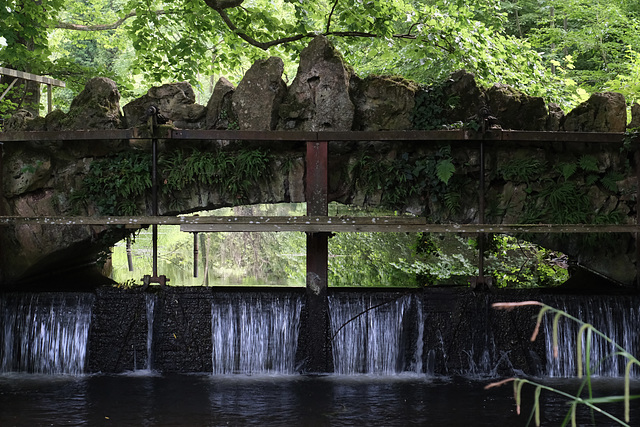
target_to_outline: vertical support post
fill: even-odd
[[[158,216],[158,204],[157,161],[157,139],[153,137],[152,142],[152,216]],[[158,277],[157,270],[157,236],[158,228],[157,224],[153,224],[152,227],[153,255],[153,270],[152,274],[154,278]],[[153,121],[155,125],[155,115]],[[154,126],[152,131],[156,131]]]
[[[636,178],[637,182],[636,193],[636,225],[640,225],[640,145],[637,145],[635,154],[634,158],[636,166]],[[636,232],[635,234],[636,242],[636,289],[640,291],[640,233]]]
[[[48,109],[48,113],[51,113],[52,111],[52,86],[53,85],[49,84],[47,86],[47,93]]]
[[[134,271],[132,255],[131,242],[131,237],[127,235],[126,242],[126,251],[127,257],[128,269],[129,273]]]
[[[3,178],[4,174],[3,159],[3,143],[0,142],[0,216],[5,215],[4,208],[4,195]],[[4,242],[3,242],[5,231],[4,233],[5,227],[0,227],[0,285],[4,280],[4,269],[5,265],[4,260]]]
[[[152,135],[152,216],[158,216],[158,184],[157,169],[158,157],[157,148],[158,142],[156,130],[157,128],[157,116],[158,112],[157,107],[152,106],[146,111],[149,116],[148,125]],[[157,242],[158,236],[158,224],[152,224],[152,255],[153,263],[152,270],[152,275],[144,275],[143,282],[145,288],[151,283],[159,283],[163,290],[169,280],[165,275],[158,276],[157,260],[158,248]]]
[[[481,289],[491,286],[491,277],[485,277],[484,269],[485,251],[485,243],[486,233],[482,232],[478,232],[478,275],[471,279],[471,287],[475,289]],[[479,158],[480,170],[478,194],[478,224],[485,224],[485,170],[484,147],[484,141],[480,139],[479,146]],[[485,134],[484,123],[483,125],[483,139]]]
[[[485,170],[484,147],[484,141],[480,141],[479,155],[480,169],[479,192],[479,211],[478,216],[480,225],[485,223],[485,197],[484,193],[485,183]],[[478,261],[478,275],[482,283],[484,283],[484,246],[486,234],[484,233],[480,233],[478,239],[479,260]]]
[[[198,241],[198,233],[194,231],[193,236],[193,265],[194,263],[193,270],[193,277],[196,278],[198,277],[198,256],[199,252]]]
[[[306,371],[311,372],[333,372],[329,325],[327,286],[328,276],[328,243],[329,233],[307,233],[307,269],[306,290],[307,312]],[[328,142],[311,141],[307,143],[306,168],[306,188],[307,216],[328,216]]]

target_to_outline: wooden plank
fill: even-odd
[[[63,81],[47,77],[37,75],[20,71],[2,67],[0,67],[0,74],[18,78],[26,80],[34,81],[39,83],[61,87],[66,87],[66,85]]]
[[[625,225],[579,224],[450,224],[427,224],[424,217],[349,217],[303,216],[280,217],[268,216],[156,216],[64,217],[40,217],[0,216],[0,226],[29,224],[40,225],[75,226],[107,226],[122,225],[133,228],[155,224],[162,225],[181,225],[181,230],[187,232],[258,231],[354,232],[358,231],[458,233],[617,233],[640,232],[640,225],[632,224]]]
[[[0,226],[19,225],[26,224],[68,226],[107,226],[122,225],[134,228],[155,224],[162,225],[181,225],[181,230],[187,232],[258,231],[354,232],[359,231],[457,233],[589,233],[617,233],[640,232],[640,225],[632,224],[625,225],[577,224],[427,224],[424,217],[349,217],[303,216],[280,217],[268,216],[210,216],[206,217],[194,216],[137,216],[133,217],[123,216],[97,217],[40,217],[0,216]]]

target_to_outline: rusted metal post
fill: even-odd
[[[149,128],[152,135],[152,214],[155,218],[158,214],[158,183],[157,170],[158,158],[157,147],[158,143],[157,132],[157,121],[158,109],[152,105],[147,111],[149,116],[148,123]],[[158,248],[157,242],[158,236],[158,224],[152,224],[152,275],[144,275],[143,282],[145,288],[151,283],[159,283],[163,289],[169,280],[165,275],[158,276],[157,260]]]
[[[486,277],[484,272],[485,268],[484,264],[485,252],[485,245],[486,233],[482,231],[478,233],[478,273],[476,277],[471,278],[471,287],[474,289],[485,289],[491,286],[492,279],[490,277]],[[485,169],[484,146],[484,141],[480,139],[479,146],[479,160],[480,170],[478,194],[478,224],[485,224]],[[485,135],[485,130],[483,124],[483,139]]]
[[[636,177],[637,181],[636,194],[636,225],[640,225],[640,145],[636,149],[634,157],[635,157]],[[640,233],[636,232],[635,234],[636,256],[636,282],[635,284],[636,290],[640,290]]]
[[[157,166],[157,139],[153,137],[152,142],[152,216],[158,216],[158,209]],[[152,227],[153,253],[153,278],[158,277],[157,270],[157,236],[158,227],[155,223]],[[155,126],[155,117],[154,116],[153,120]],[[151,130],[155,132],[155,127]]]
[[[4,174],[3,159],[3,143],[0,142],[0,216],[5,215],[4,208],[4,195],[3,178]],[[4,227],[0,227],[0,285],[4,280],[4,269],[5,265],[4,260]]]
[[[480,169],[479,192],[479,207],[478,220],[480,224],[485,224],[485,197],[484,193],[485,183],[485,170],[484,147],[484,141],[480,141],[479,155]],[[482,283],[484,283],[484,258],[485,250],[484,246],[486,234],[481,232],[478,237],[478,248],[479,252],[478,267],[478,275]]]
[[[329,320],[327,290],[328,272],[328,243],[329,233],[324,232],[316,233],[307,232],[307,263],[306,296],[307,317],[306,321],[307,329],[306,372],[331,372],[333,367],[329,337]],[[306,188],[307,216],[328,216],[328,142],[307,142],[306,169]]]

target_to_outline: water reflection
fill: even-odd
[[[253,425],[286,426],[298,425],[311,426],[401,426],[410,425],[453,426],[460,425],[487,426],[504,425],[515,426],[526,425],[533,389],[525,389],[523,415],[516,416],[511,386],[488,390],[482,389],[487,382],[461,378],[434,378],[413,374],[390,376],[339,376],[335,375],[316,377],[272,375],[251,376],[239,375],[218,376],[204,375],[142,375],[138,372],[133,375],[97,375],[77,377],[10,374],[0,375],[0,425],[34,426],[47,425],[196,426]],[[558,425],[567,412],[565,401],[555,396],[543,393],[543,425]],[[603,392],[619,394],[622,389],[622,380],[596,380],[597,389]],[[569,390],[577,388],[576,380],[553,380],[552,385]],[[591,424],[588,412],[581,412],[578,421],[580,425]],[[632,420],[640,420],[640,408],[632,406]],[[611,409],[620,413],[623,405],[615,404]],[[636,393],[640,390],[640,382],[635,381],[633,387]],[[598,425],[612,425],[606,420]]]

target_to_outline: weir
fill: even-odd
[[[48,374],[67,374],[76,375],[84,372],[87,352],[87,342],[91,319],[91,311],[94,298],[92,294],[65,294],[45,293],[4,296],[0,296],[0,317],[2,324],[0,331],[0,373],[13,372],[22,372]]]
[[[267,373],[292,374],[296,369],[295,363],[302,305],[302,297],[295,295],[257,295],[248,293],[215,295],[211,304],[212,365],[214,374],[263,374]]]
[[[199,288],[157,294],[109,289],[94,294],[6,294],[1,296],[0,373],[19,372],[73,375],[132,371],[142,368],[162,372],[206,372],[218,375],[295,374],[307,372],[303,348],[310,333],[303,314],[307,308],[301,291],[228,291],[217,293]],[[563,319],[559,323],[559,359],[553,358],[552,317],[547,316],[541,336],[532,344],[528,339],[534,327],[536,310],[528,307],[510,313],[492,310],[489,304],[499,301],[513,301],[526,297],[521,293],[507,293],[479,298],[471,292],[447,289],[426,292],[329,290],[330,335],[326,344],[331,348],[333,372],[339,375],[397,375],[405,373],[430,376],[460,375],[475,378],[491,378],[516,375],[575,377],[577,373],[576,355],[577,327]],[[542,301],[589,321],[632,354],[640,354],[640,339],[635,329],[640,319],[640,300],[637,296],[579,297],[572,295],[539,295]],[[625,364],[622,358],[609,356],[616,350],[610,344],[594,336],[590,356],[596,376],[619,377],[624,375]],[[639,369],[633,368],[631,377],[640,377]]]

